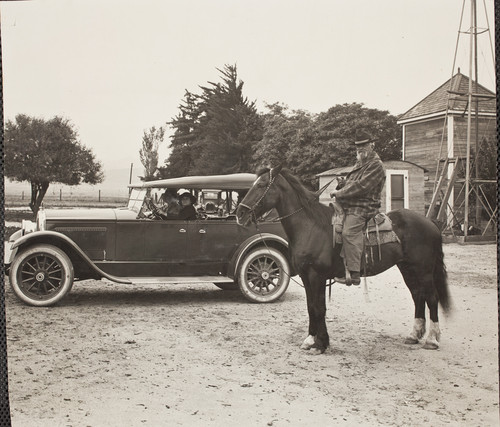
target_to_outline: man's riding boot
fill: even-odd
[[[360,272],[353,271],[345,277],[340,278],[336,277],[334,278],[335,282],[342,283],[340,284],[345,284],[348,286],[354,285],[357,286],[360,284]]]

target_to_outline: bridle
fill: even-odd
[[[257,224],[257,217],[255,212],[256,208],[260,205],[270,189],[272,185],[276,179],[279,175],[279,173],[273,177],[272,173],[272,169],[270,169],[269,172],[270,179],[268,184],[262,195],[260,197],[255,203],[253,207],[251,207],[243,203],[239,205],[249,210],[256,224]],[[273,219],[272,222],[278,222],[291,216],[299,212],[305,208],[302,205],[300,208],[289,214]]]

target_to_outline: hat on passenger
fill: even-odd
[[[376,141],[376,139],[372,138],[372,136],[364,130],[357,130],[356,133],[355,137],[355,141],[354,143],[356,147],[365,145]]]
[[[189,197],[191,201],[191,202],[193,205],[196,201],[196,197],[191,194],[190,192],[186,191],[179,195],[179,200],[180,200],[184,197]]]

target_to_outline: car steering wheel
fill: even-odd
[[[167,218],[167,216],[159,210],[159,208],[153,203],[151,199],[150,199],[146,201],[148,207],[151,211],[151,215],[153,218],[154,219],[159,219],[166,220]]]

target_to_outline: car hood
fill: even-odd
[[[106,220],[129,219],[134,219],[137,217],[137,213],[126,208],[117,209],[107,208],[102,209],[98,208],[76,208],[74,209],[45,209],[44,211],[47,220],[77,220],[75,219],[84,220]]]

